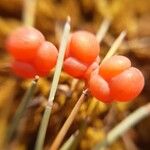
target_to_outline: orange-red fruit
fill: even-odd
[[[92,63],[96,58],[99,54],[100,50],[99,44],[94,34],[90,33],[86,31],[79,31],[72,33],[71,38],[69,41],[67,53],[71,56],[75,58],[84,63]]]
[[[90,77],[92,72],[97,69],[99,68],[100,58],[98,55],[96,59],[90,66],[88,66],[85,73],[84,74],[84,78],[87,80],[89,80]]]
[[[16,60],[15,59],[12,63],[12,66],[11,67],[13,72],[20,77],[25,78],[32,78],[36,76],[34,75],[38,75],[37,74],[35,69],[31,64],[23,62]]]
[[[137,69],[133,67],[130,68],[126,70],[114,77],[110,80],[109,84],[111,91],[111,96],[114,100],[121,101],[128,101],[133,99],[139,95],[139,94],[142,90],[144,86],[144,78],[142,72]]]
[[[96,73],[92,74],[89,80],[88,85],[89,90],[93,96],[97,98],[99,100],[106,103],[112,102],[110,98],[110,89],[108,83],[99,75],[97,74],[99,73]]]
[[[90,75],[93,70],[98,67],[98,63],[97,58],[99,59],[99,55],[100,49],[99,44],[94,34],[91,33],[86,31],[78,31],[73,33],[72,33],[68,42],[68,47],[65,54],[64,69],[67,73],[74,77],[82,79],[86,79],[89,78]]]
[[[129,59],[127,57],[119,55],[114,55],[116,56],[113,56],[105,61],[100,65],[99,73],[105,80],[109,80],[113,77],[117,75],[123,71],[129,68],[130,66],[131,68],[131,63]]]
[[[83,64],[74,58],[72,57],[67,58],[64,62],[64,71],[66,72],[70,75],[77,78],[82,78],[84,74],[85,70],[86,72],[87,66]]]
[[[53,69],[55,65],[57,60],[58,52],[57,48],[51,43],[46,41],[45,43],[44,41],[37,51],[37,53],[35,55],[34,60],[34,64],[36,69],[38,73],[38,75],[44,76],[48,74],[49,73],[51,69]]]
[[[37,50],[42,43],[43,43],[45,39],[41,32],[32,27],[22,27],[20,28],[19,28],[13,32],[11,34],[8,38],[6,42],[6,48],[11,55],[16,59],[25,61],[29,61],[33,59],[37,51]]]

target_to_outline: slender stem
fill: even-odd
[[[125,149],[128,150],[139,150],[139,149],[133,140],[131,135],[129,134],[131,133],[126,132],[122,137],[122,138],[124,145]]]
[[[106,19],[105,19],[100,26],[96,35],[96,37],[99,43],[101,43],[101,42],[106,34],[107,30],[108,31],[110,24],[110,20]]]
[[[8,130],[7,137],[6,141],[7,139],[8,143],[12,138],[16,130],[21,118],[22,118],[28,106],[28,105],[30,102],[32,98],[36,88],[37,84],[37,82],[39,78],[37,75],[34,80],[32,82],[30,87],[25,94],[18,108],[17,109],[15,114],[12,120],[12,122]]]
[[[83,91],[82,94],[77,102],[74,107],[72,111],[69,116],[65,122],[63,126],[59,132],[52,145],[50,149],[51,150],[57,150],[59,147],[61,143],[64,138],[64,136],[65,136],[73,121],[76,115],[79,110],[81,105],[83,102],[85,98],[85,96],[88,92],[87,88],[86,90]]]
[[[57,64],[56,63],[56,68],[52,84],[52,88],[50,93],[48,101],[49,103],[53,102],[55,95],[59,80],[60,76],[63,63],[65,52],[67,45],[68,40],[70,32],[70,17],[67,18],[67,23],[65,24],[64,31],[63,33],[61,42],[59,52]]]
[[[46,132],[50,116],[52,108],[53,102],[56,92],[60,76],[63,63],[63,59],[64,59],[65,52],[67,45],[68,40],[70,31],[70,17],[68,17],[67,20],[66,24],[65,24],[63,33],[61,42],[59,50],[58,58],[56,66],[56,71],[55,69],[54,77],[52,83],[52,85],[49,97],[47,106],[46,106],[43,116],[38,133],[38,134],[35,146],[35,150],[42,150],[44,143]]]
[[[81,139],[83,135],[84,134],[89,121],[89,120],[88,116],[85,120],[83,120],[78,130],[73,133],[68,139],[61,147],[60,150],[76,150],[77,147],[79,142],[80,142]]]
[[[135,125],[145,118],[150,115],[150,103],[146,104],[148,105],[143,106],[140,108],[136,110],[132,113],[120,123],[113,129],[108,133],[105,139],[101,142],[97,144],[93,150],[105,150],[107,146],[111,144],[116,140],[123,134],[133,126]]]
[[[111,57],[111,56],[115,54],[122,42],[126,34],[125,30],[124,32],[123,30],[121,33],[116,40],[115,40],[110,49],[103,60],[103,62],[107,59]]]
[[[36,11],[37,0],[23,0],[23,6],[24,8],[22,16],[24,25],[29,26],[34,26],[35,20],[35,11],[36,13],[35,9]]]
[[[60,149],[61,150],[69,150],[72,146],[75,140],[78,136],[79,134],[79,132],[78,129],[75,133],[70,136],[68,140],[64,143]]]
[[[60,150],[75,150],[83,135],[87,127],[87,125],[90,119],[91,122],[90,118],[93,118],[89,115],[92,115],[92,113],[95,109],[97,105],[97,101],[92,101],[91,103],[95,102],[96,102],[96,103],[94,103],[94,106],[92,106],[92,110],[90,106],[88,107],[87,114],[88,114],[86,118],[83,120],[79,129],[80,130],[78,130],[70,136],[66,142],[61,146]],[[77,131],[79,132],[77,136],[74,136]],[[62,148],[64,149],[61,149]]]

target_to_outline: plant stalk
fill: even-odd
[[[55,71],[54,76],[52,83],[52,85],[50,93],[48,100],[47,106],[45,108],[44,115],[43,113],[43,118],[42,118],[38,133],[37,139],[35,145],[35,150],[42,150],[43,148],[46,132],[47,129],[50,116],[53,104],[53,103],[55,96],[58,84],[61,72],[64,58],[65,52],[67,45],[68,40],[70,32],[70,17],[68,17],[67,20],[66,24],[65,24],[63,33],[61,43],[60,45],[58,57]]]
[[[103,62],[109,58],[114,55],[120,46],[122,42],[126,35],[126,33],[127,32],[123,31],[121,33],[113,43],[110,49],[106,55],[103,60]]]
[[[109,28],[111,21],[107,19],[105,19],[100,26],[97,32],[96,37],[99,43],[101,43],[105,36]]]
[[[150,115],[150,103],[146,104],[148,105],[143,106],[136,110],[132,113],[120,123],[108,133],[106,137],[103,141],[98,143],[93,150],[104,150],[106,149],[108,145],[110,145],[115,141],[128,130],[133,126],[135,125],[145,118]]]
[[[74,107],[69,116],[65,122],[63,126],[59,132],[52,145],[50,149],[51,150],[57,150],[62,142],[62,141],[64,138],[64,137],[69,129],[75,117],[79,110],[81,105],[85,99],[85,95],[87,95],[88,91],[88,89],[87,89],[83,91],[82,94],[77,102]]]
[[[35,20],[35,15],[37,3],[37,0],[23,0],[23,7],[24,7],[22,16],[24,25],[27,26],[34,26]]]
[[[32,82],[30,87],[25,94],[20,104],[17,109],[15,114],[12,120],[12,122],[8,130],[7,137],[6,141],[9,142],[12,138],[16,130],[21,118],[22,118],[25,112],[26,111],[29,104],[31,100],[36,89],[37,83],[37,82],[39,78],[37,75],[34,80]]]

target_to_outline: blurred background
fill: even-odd
[[[76,145],[71,149],[86,150],[90,150],[99,141],[103,139],[109,131],[129,114],[138,108],[149,102],[150,92],[150,0],[68,0],[37,0],[37,3],[35,19],[35,28],[39,29],[45,36],[47,40],[53,42],[58,48],[59,45],[62,29],[66,20],[66,16],[70,15],[71,19],[71,30],[73,31],[81,29],[96,33],[100,25],[104,19],[111,19],[111,25],[102,43],[100,43],[101,47],[101,58],[105,55],[116,37],[124,30],[128,33],[118,52],[129,57],[132,61],[132,65],[140,69],[143,73],[145,77],[145,86],[143,91],[139,97],[135,101],[128,103],[115,103],[115,105],[107,105],[98,101],[94,98],[89,96],[81,107],[79,112],[64,141],[77,130],[81,131],[79,136],[76,140]],[[5,135],[9,124],[16,109],[26,90],[29,86],[31,80],[23,80],[13,75],[9,66],[10,61],[10,57],[5,50],[5,40],[9,33],[18,27],[23,25],[22,19],[23,7],[23,0],[0,0],[0,149],[4,150],[3,145]],[[53,73],[46,78],[41,78],[39,81],[36,93],[26,113],[18,126],[17,132],[11,144],[11,150],[33,150],[38,128],[47,99],[51,85],[52,77]],[[49,147],[78,99],[82,92],[84,86],[83,82],[74,79],[63,72],[62,72],[54,106],[47,133],[45,144],[45,150]],[[118,140],[113,143],[108,149],[111,150],[150,150],[150,118],[148,117],[127,132]]]

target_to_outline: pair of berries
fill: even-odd
[[[142,74],[137,68],[131,67],[131,63],[129,59],[123,56],[118,56],[120,55],[113,56],[105,61],[99,66],[100,60],[99,54],[100,50],[99,44],[95,36],[91,33],[84,31],[78,31],[71,34],[65,56],[64,63],[64,71],[70,75],[76,78],[83,79],[86,81],[88,88],[92,95],[98,99],[104,102],[121,101],[128,101],[134,99],[140,93],[143,88],[144,84],[144,78]],[[33,77],[37,74],[41,76],[46,76],[49,72],[55,65],[57,58],[58,51],[54,45],[50,42],[46,42],[42,34],[37,30],[33,28],[28,28],[24,27],[17,30],[11,34],[6,43],[6,47],[9,52],[15,59],[12,64],[12,68],[15,73],[20,76],[28,78]]]
[[[138,68],[131,67],[131,63],[129,59],[127,57],[119,55],[115,55],[110,58],[102,63],[99,68],[98,68],[92,73],[88,82],[88,86],[90,91],[92,95],[104,102],[108,103],[114,101],[128,101],[132,100],[139,95],[139,94],[142,90],[144,86],[144,78],[140,70],[136,69]]]
[[[46,76],[49,72],[55,65],[57,59],[58,51],[55,46],[51,43],[47,41],[45,41],[45,39],[41,32],[32,27],[21,27],[13,32],[9,37],[6,42],[6,48],[8,52],[12,55],[14,59],[12,63],[12,69],[17,75],[22,77],[25,78],[30,78],[36,76],[34,75]]]
[[[30,78],[35,76],[36,75],[44,76],[48,75],[49,71],[55,66],[57,58],[58,52],[56,48],[52,43],[45,41],[44,37],[41,32],[31,27],[21,27],[13,32],[9,37],[6,42],[6,48],[8,52],[12,55],[14,59],[12,63],[12,69],[15,74],[24,78]],[[64,70],[69,74],[75,77],[84,79],[88,77],[89,76],[91,71],[97,67],[100,61],[99,54],[100,51],[99,44],[94,35],[88,32],[84,31],[79,31],[72,34],[68,43],[68,47],[66,51],[64,65]]]

